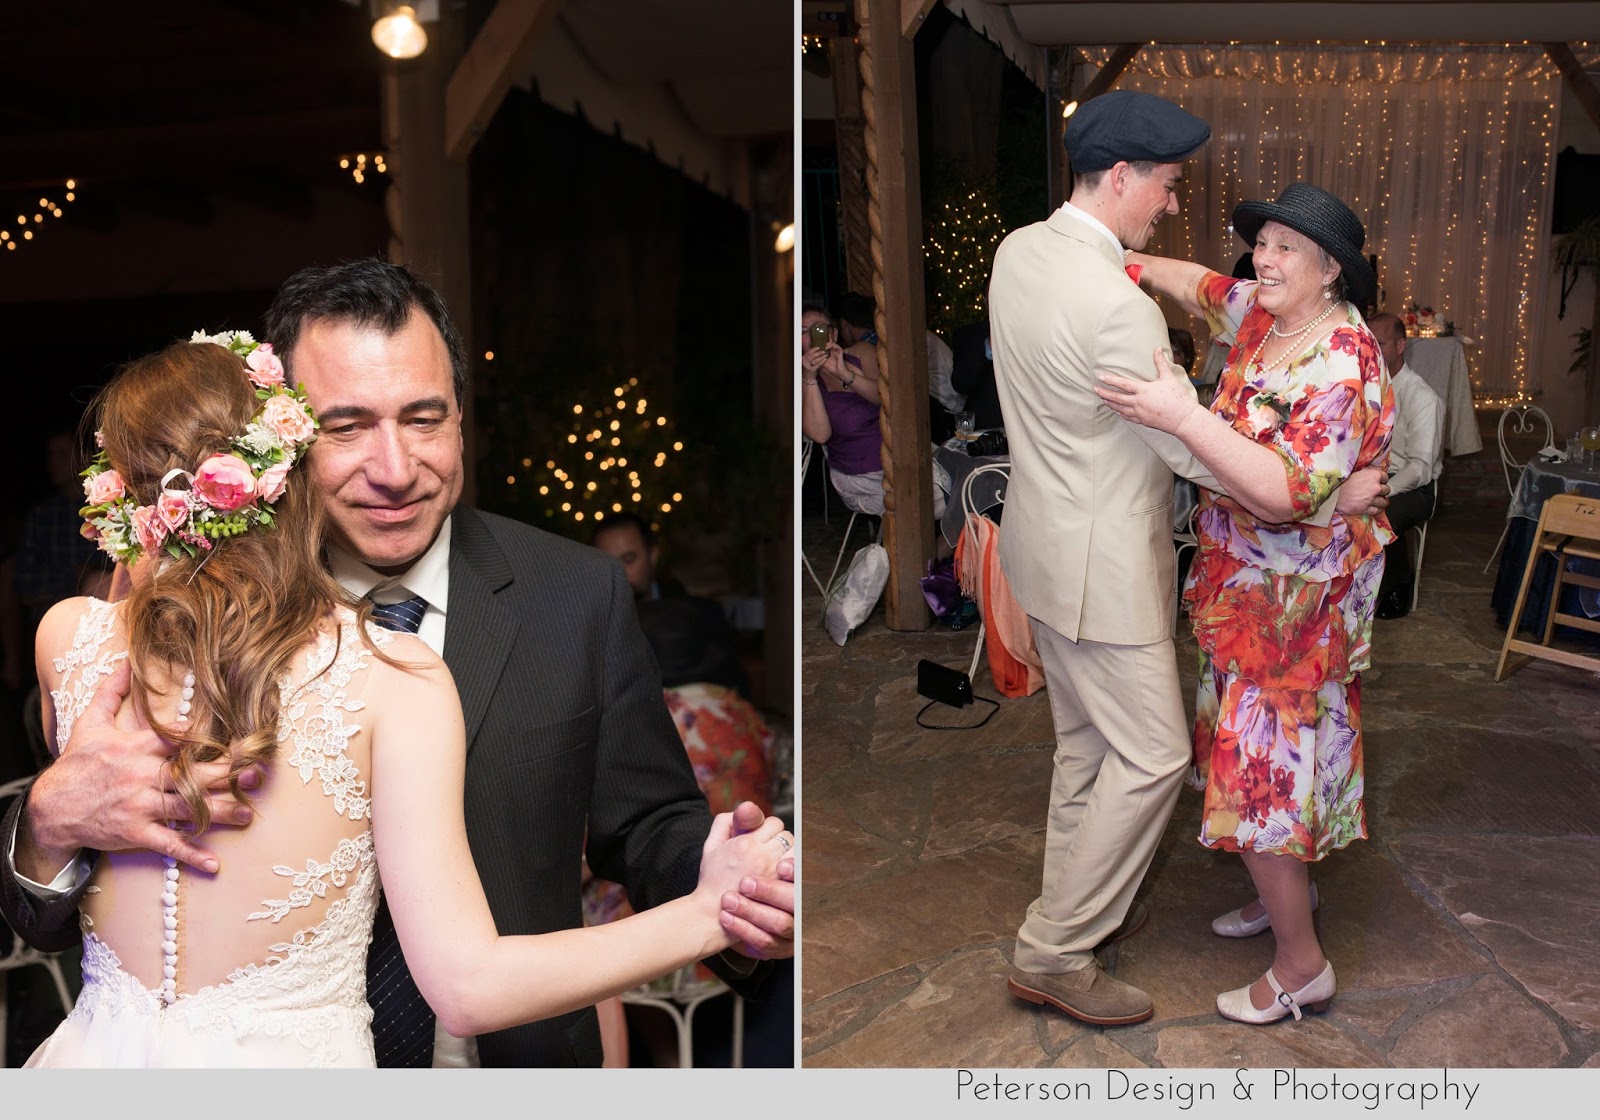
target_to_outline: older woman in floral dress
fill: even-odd
[[[1255,984],[1219,995],[1218,1010],[1230,1019],[1259,1024],[1325,1007],[1336,989],[1333,968],[1323,955],[1311,922],[1316,900],[1306,865],[1365,835],[1359,673],[1369,664],[1371,622],[1389,528],[1384,517],[1314,517],[1344,480],[1361,468],[1386,464],[1394,400],[1377,344],[1360,315],[1374,288],[1360,221],[1338,198],[1303,182],[1288,187],[1276,202],[1244,202],[1234,211],[1234,227],[1253,245],[1258,281],[1233,280],[1190,263],[1130,254],[1130,263],[1144,265],[1142,280],[1236,339],[1208,414],[1157,352],[1158,379],[1149,383],[1107,374],[1100,395],[1125,418],[1178,435],[1227,488],[1228,497],[1203,491],[1197,529],[1200,544],[1185,595],[1202,655],[1194,744],[1197,773],[1206,793],[1200,843],[1242,854],[1260,898],[1212,923],[1219,935],[1244,937],[1272,927],[1277,943],[1274,964]]]

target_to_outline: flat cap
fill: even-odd
[[[1211,126],[1175,104],[1157,96],[1135,91],[1115,90],[1086,101],[1067,122],[1064,140],[1074,174],[1110,168],[1119,161],[1179,162],[1195,152],[1211,137]]]

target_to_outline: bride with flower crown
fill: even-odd
[[[221,866],[210,875],[143,850],[104,854],[82,907],[84,987],[72,1013],[30,1059],[28,1066],[373,1066],[365,961],[381,881],[417,987],[453,1035],[477,1034],[571,1011],[713,954],[733,943],[719,923],[720,896],[749,874],[770,875],[793,839],[773,817],[757,831],[732,837],[728,815],[716,818],[693,893],[613,924],[532,936],[498,937],[468,849],[462,814],[464,729],[454,685],[441,660],[413,637],[371,623],[369,605],[353,605],[324,568],[322,503],[296,469],[314,449],[316,418],[271,351],[242,332],[181,343],[127,366],[104,392],[98,408],[100,453],[86,473],[86,531],[126,568],[132,589],[118,604],[80,598],[57,604],[39,626],[36,654],[47,736],[61,749],[103,678],[127,673],[132,687],[120,720],[142,720],[175,745],[171,775],[199,830],[212,818],[195,768],[226,760],[241,803],[240,776],[260,771],[252,826],[208,835]]]

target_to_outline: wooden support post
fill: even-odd
[[[840,36],[830,39],[829,46],[835,104],[835,132],[840,174],[841,216],[846,282],[849,290],[865,293],[872,290],[871,231],[868,216],[868,195],[866,186],[865,123],[862,113],[860,75],[860,46],[853,37]]]
[[[388,260],[406,266],[438,288],[471,358],[474,354],[470,254],[469,185],[467,163],[448,160],[445,149],[445,85],[461,52],[463,38],[460,13],[443,4],[440,23],[427,51],[415,60],[388,64],[383,86],[384,145],[391,173],[385,201],[391,232]],[[472,397],[469,389],[463,408],[463,429],[466,443],[463,502],[475,502],[476,483]]]
[[[1074,68],[1072,47],[1046,48],[1046,127],[1047,205],[1052,214],[1071,194],[1070,174],[1064,146],[1064,134],[1067,121],[1062,115],[1063,108],[1071,98],[1071,87]]]
[[[794,280],[795,251],[777,252],[773,225],[793,220],[793,147],[774,145],[772,150],[754,157],[748,194],[751,199],[753,384],[757,420],[783,462],[792,462],[795,448],[796,354],[797,349]],[[760,698],[765,708],[794,716],[796,586],[800,577],[794,520],[795,491],[792,485],[780,486],[774,530],[763,546],[761,561],[764,614],[764,687]]]
[[[1141,49],[1143,43],[1121,44],[1091,81],[1079,100],[1081,104],[1108,91]]]
[[[908,40],[913,39],[922,26],[927,15],[936,4],[938,0],[902,0],[901,9],[901,35]]]
[[[862,104],[866,123],[866,151],[880,381],[885,499],[884,542],[889,555],[890,577],[886,593],[887,623],[894,630],[924,630],[928,624],[928,611],[919,582],[933,551],[931,452],[929,440],[926,335],[914,50],[900,33],[902,13],[899,0],[855,0],[860,31]]]

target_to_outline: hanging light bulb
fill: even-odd
[[[792,251],[795,237],[794,223],[790,222],[781,229],[777,234],[774,247],[776,252],[783,253]]]
[[[401,4],[392,13],[377,20],[372,27],[372,40],[379,49],[392,58],[403,60],[417,57],[426,49],[428,41],[426,33],[416,18],[415,9],[409,5]]]

